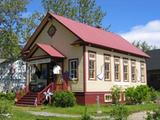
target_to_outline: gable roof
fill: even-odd
[[[46,16],[50,15],[60,23],[77,36],[83,41],[87,43],[94,44],[92,45],[97,45],[102,47],[109,48],[123,52],[144,57],[149,57],[148,55],[143,52],[142,51],[131,44],[123,38],[120,36],[114,33],[110,32],[108,32],[104,30],[98,28],[92,27],[88,25],[75,21],[72,20],[58,15],[56,15],[51,12],[49,12]]]
[[[46,44],[41,44],[37,43],[35,46],[36,48],[40,48],[42,50],[50,56],[53,57],[64,58],[66,57],[62,54],[56,49],[50,45]],[[29,56],[33,54],[34,53],[30,53]],[[33,52],[35,52],[34,50]]]

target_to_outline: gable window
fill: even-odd
[[[55,35],[56,30],[55,26],[51,25],[48,30],[47,32],[50,37],[53,37],[54,33]]]
[[[145,64],[141,62],[141,66],[140,64],[141,70],[141,82],[145,82]]]
[[[96,53],[94,52],[90,52],[88,53],[89,61],[89,79],[91,80],[95,80],[96,72]]]
[[[132,82],[136,82],[136,61],[131,61],[131,78]]]
[[[69,75],[72,80],[78,80],[78,59],[70,59],[69,62]]]
[[[128,82],[129,80],[129,72],[128,59],[123,59],[123,71],[124,81]]]
[[[114,71],[115,77],[115,81],[120,81],[120,58],[116,57],[114,59]]]
[[[110,60],[110,56],[108,55],[104,55],[104,76],[105,80],[109,80],[107,81],[111,80],[110,76],[112,75],[110,75],[111,71],[111,67]]]

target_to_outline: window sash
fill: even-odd
[[[133,82],[137,81],[136,80],[136,67],[135,66],[131,66],[131,77]]]
[[[71,79],[72,78],[73,79],[77,79],[78,77],[78,60],[76,59],[72,60],[70,60],[69,63],[69,68],[70,66],[69,70],[71,71],[69,71]]]
[[[145,82],[145,68],[143,63],[141,63],[141,82]]]
[[[116,81],[120,81],[120,64],[119,63],[115,63],[115,68],[114,66],[115,72],[115,79]]]
[[[104,69],[105,80],[110,80],[110,62],[105,62],[104,66],[105,64]]]
[[[89,63],[87,64],[89,64],[88,69],[89,74],[87,75],[89,75],[89,79],[92,80],[96,78],[96,53],[92,52],[89,52],[88,55],[89,59]]]
[[[129,81],[129,71],[128,60],[124,60],[123,63],[123,73],[124,77],[123,75],[124,81]]]

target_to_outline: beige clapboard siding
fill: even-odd
[[[146,81],[145,83],[141,83],[139,78],[137,82],[134,82],[136,83],[131,82],[131,59],[132,59],[136,60],[136,64],[137,74],[138,72],[137,77],[140,78],[140,61],[145,61],[145,59],[139,57],[131,56],[114,52],[109,51],[96,48],[87,46],[89,47],[86,47],[86,52],[91,51],[97,52],[96,53],[97,60],[96,69],[97,67],[96,72],[97,74],[101,73],[101,67],[104,63],[104,54],[108,54],[111,55],[111,81],[98,80],[98,78],[97,77],[96,81],[92,81],[88,80],[88,53],[86,53],[86,61],[87,59],[86,66],[86,81],[87,79],[86,86],[86,90],[89,92],[98,91],[96,92],[105,91],[110,91],[113,86],[116,85],[121,86],[123,89],[128,87],[135,86],[143,84],[146,84]],[[121,81],[119,82],[115,82],[114,79],[114,56],[119,56],[120,58],[120,69],[121,73],[120,78],[121,76]],[[123,58],[128,58],[129,62],[129,82],[124,82],[123,79]],[[146,73],[145,74],[145,82],[146,80]],[[146,72],[146,67],[145,66],[145,70]]]
[[[76,36],[59,23],[57,21],[53,20],[46,25],[44,29],[41,33],[37,38],[36,43],[41,43],[50,44],[66,56],[66,59],[64,61],[64,72],[67,71],[68,71],[68,61],[69,59],[78,58],[79,60],[79,78],[78,83],[74,84],[71,85],[71,87],[72,91],[77,92],[83,92],[83,48],[82,46],[76,47],[69,45],[74,41],[78,39]],[[47,31],[52,23],[56,28],[57,30],[55,34],[52,38],[47,34]],[[31,45],[34,46],[35,43]],[[39,52],[41,51],[37,51]],[[39,54],[41,53],[37,53]]]

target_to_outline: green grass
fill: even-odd
[[[54,113],[71,114],[77,114],[82,115],[84,113],[85,107],[86,106],[77,105],[73,107],[69,108],[58,108],[54,106],[46,106],[44,105],[36,107],[21,107],[13,105],[13,103],[10,103],[10,104],[12,107],[12,116],[11,120],[43,120],[70,120],[71,118],[65,118],[49,117],[45,117],[32,115],[26,111],[48,112]],[[125,105],[126,108],[127,106],[129,113],[130,113],[142,111],[148,111],[153,110],[159,107],[157,104],[153,103],[146,103],[148,104],[134,105]],[[101,105],[100,108],[103,114],[101,115],[106,115],[112,110],[115,105]],[[88,113],[94,115],[96,115],[96,105],[88,105],[87,108]],[[73,118],[71,119],[74,120],[79,120],[79,118]]]
[[[76,106],[68,108],[63,108],[52,106],[46,106],[30,107],[20,107],[16,106],[12,107],[16,110],[29,111],[39,111],[55,113],[70,114],[83,114],[84,112],[85,107],[84,106],[76,105]],[[125,105],[126,108],[127,106],[129,113],[131,113],[141,111],[146,111],[153,110],[159,107],[158,106],[158,105],[154,103],[148,103],[148,104],[132,105]],[[114,106],[115,105],[101,105],[100,108],[102,112],[107,114],[108,113],[111,111]],[[89,105],[88,107],[87,105],[87,110],[89,114],[95,114],[96,112],[96,105]]]
[[[12,115],[11,120],[70,120],[71,118],[63,118],[53,117],[49,117],[37,116],[31,115],[31,114],[24,111],[17,110],[13,110],[13,111]],[[74,120],[79,120],[77,119],[73,118],[71,119]]]

